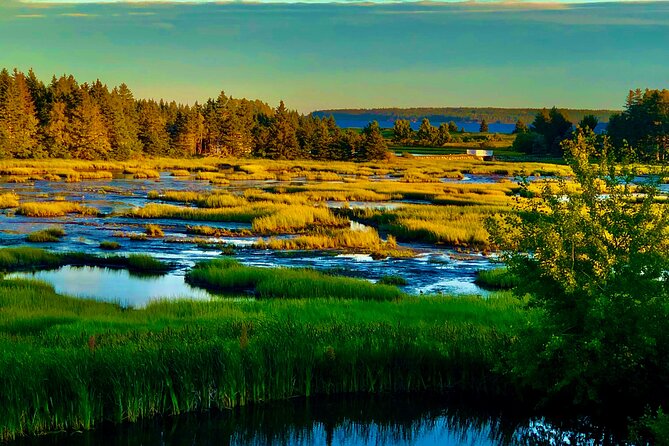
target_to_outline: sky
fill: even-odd
[[[138,98],[162,98],[192,103],[216,96],[222,90],[235,97],[258,98],[274,105],[283,98],[289,107],[305,112],[318,109],[387,107],[458,106],[621,108],[630,88],[669,88],[669,2],[526,3],[522,2],[354,2],[327,3],[322,0],[295,3],[272,1],[244,2],[71,1],[56,3],[52,0],[0,0],[0,67],[32,69],[45,81],[55,74],[73,73],[80,82],[98,79],[111,86],[126,82]]]

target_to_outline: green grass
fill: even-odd
[[[99,246],[101,250],[106,250],[110,251],[113,250],[117,250],[121,248],[121,246],[119,243],[111,241],[102,241]]]
[[[118,256],[97,256],[92,254],[77,252],[54,253],[42,249],[27,247],[18,247],[14,248],[0,248],[0,271],[14,271],[29,270],[52,269],[67,265],[80,266],[94,266],[127,269],[131,272],[160,274],[169,271],[170,265],[146,255],[132,254],[128,257]]]
[[[229,301],[198,302],[186,301],[153,303],[143,310],[126,310],[115,305],[60,296],[44,283],[20,280],[0,280],[0,422],[2,439],[59,430],[73,431],[92,428],[104,421],[119,423],[152,416],[238,406],[256,402],[322,394],[405,392],[449,392],[457,390],[484,397],[511,394],[504,378],[494,372],[500,353],[511,341],[515,326],[523,323],[528,316],[513,299],[502,297],[485,300],[476,298],[412,297],[388,301],[313,299],[307,300]]]
[[[27,235],[26,240],[31,243],[46,243],[59,242],[61,238],[65,236],[65,231],[61,228],[57,227],[53,227],[33,232]]]
[[[506,266],[501,268],[499,268],[488,270],[482,270],[477,272],[477,276],[475,280],[476,284],[482,287],[492,289],[510,289],[515,287],[518,282],[518,278],[507,270]]]
[[[379,284],[399,286],[404,286],[408,284],[407,280],[404,278],[400,276],[396,275],[385,275],[387,276],[383,276],[379,279],[377,283]]]
[[[368,300],[390,300],[403,298],[403,294],[397,287],[380,284],[373,284],[365,280],[328,275],[316,271],[303,269],[250,267],[242,265],[233,259],[224,259],[201,262],[185,275],[187,282],[214,292],[231,294],[243,292],[251,292],[259,298],[264,299],[332,298]]]

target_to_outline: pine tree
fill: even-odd
[[[484,119],[482,119],[480,125],[479,133],[488,133],[489,129],[489,127],[487,121]]]
[[[143,152],[148,155],[153,156],[166,156],[169,152],[169,136],[166,129],[166,121],[160,110],[160,106],[154,101],[144,101],[138,102],[138,112],[139,122],[138,137],[143,147]]]
[[[38,127],[39,123],[33,101],[24,74],[15,70],[12,76],[4,69],[0,74],[0,145],[0,151],[7,156],[18,158],[26,158],[40,156],[41,149],[38,145]]]
[[[73,110],[71,122],[71,145],[70,149],[73,157],[86,160],[105,159],[110,156],[111,145],[109,141],[108,132],[100,109],[88,92],[86,86],[82,85],[80,104]]]
[[[51,108],[48,117],[48,121],[44,131],[44,136],[47,153],[49,157],[58,158],[66,158],[71,156],[69,149],[71,145],[71,131],[70,120],[67,115],[67,106],[65,102],[61,101],[57,101],[51,104]]]
[[[363,136],[359,151],[356,155],[356,158],[360,161],[364,161],[381,160],[386,158],[388,151],[388,147],[386,141],[383,137],[377,121],[373,121],[363,129]]]
[[[299,151],[299,144],[297,139],[295,127],[287,110],[283,101],[281,101],[275,112],[269,128],[269,137],[267,151],[267,155],[273,159],[294,159],[298,157]]]

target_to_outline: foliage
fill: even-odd
[[[548,110],[544,109],[537,114],[529,130],[542,136],[544,140],[544,147],[546,152],[555,155],[562,155],[562,150],[561,143],[568,137],[572,130],[573,125],[569,120],[565,113],[555,107]]]
[[[620,113],[612,115],[607,130],[615,149],[618,158],[628,158],[628,145],[636,158],[646,161],[666,161],[669,156],[669,90],[647,90],[643,92],[639,89],[629,92],[624,110]]]
[[[646,405],[656,407],[666,402],[669,395],[669,334],[666,329],[669,293],[669,211],[664,203],[657,201],[658,189],[652,183],[632,184],[634,173],[623,171],[623,176],[607,163],[606,153],[599,165],[590,165],[589,158],[595,149],[581,133],[564,145],[574,174],[574,186],[564,180],[552,185],[546,184],[538,199],[522,201],[518,211],[492,221],[489,226],[493,241],[505,251],[510,271],[518,278],[517,295],[529,294],[532,304],[544,311],[540,322],[531,326],[514,348],[510,372],[522,384],[547,394],[547,402],[560,405],[568,404],[598,412],[609,411],[635,415]]]

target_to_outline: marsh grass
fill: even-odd
[[[27,235],[26,240],[31,243],[46,243],[59,242],[61,238],[65,236],[65,232],[62,228],[58,227],[49,228],[33,232]]]
[[[284,268],[265,268],[244,266],[232,259],[226,259],[203,262],[199,263],[185,276],[188,283],[219,293],[231,293],[250,292],[262,299],[334,298],[341,299],[384,300],[399,299],[404,295],[399,289],[393,286],[373,284],[365,280],[329,275],[312,270]]]
[[[384,242],[374,228],[366,228],[362,230],[353,230],[347,229],[326,230],[289,239],[273,237],[267,240],[260,239],[253,246],[260,249],[285,250],[336,250],[348,252],[357,252],[370,254],[375,258],[398,257],[402,258],[413,257],[415,254],[413,250],[404,248],[398,248],[395,238],[391,235]]]
[[[0,209],[7,209],[14,208],[19,206],[19,197],[16,193],[11,192],[7,193],[0,194]]]
[[[26,202],[19,205],[16,212],[19,215],[30,217],[58,217],[65,216],[69,214],[78,214],[84,216],[88,215],[95,216],[99,215],[100,213],[97,209],[73,202],[61,201],[63,202]]]
[[[101,241],[99,247],[100,249],[110,251],[114,250],[118,250],[122,247],[119,243],[111,241]]]
[[[158,225],[153,224],[149,224],[145,226],[145,234],[147,237],[156,238],[164,237],[164,232],[162,228]]]
[[[3,372],[0,376],[0,420],[2,439],[60,430],[73,431],[94,428],[104,421],[116,423],[136,421],[141,418],[237,406],[304,395],[353,393],[424,392],[446,393],[456,390],[483,397],[513,394],[502,376],[494,372],[501,352],[509,345],[515,326],[523,324],[527,317],[514,300],[504,297],[488,299],[429,297],[374,301],[325,299],[196,302],[192,301],[156,302],[141,310],[125,310],[115,305],[60,296],[48,285],[34,281],[0,280],[0,362]]]
[[[161,274],[170,270],[171,265],[156,259],[148,255],[132,254],[127,257],[121,256],[97,256],[93,254],[78,252],[55,253],[42,249],[27,247],[18,247],[14,248],[0,248],[0,271],[25,271],[47,269],[52,269],[68,265],[75,266],[93,266],[126,269],[132,272]]]
[[[519,283],[518,278],[514,275],[505,267],[478,271],[476,277],[475,281],[479,286],[490,289],[512,289]]]
[[[252,231],[245,229],[235,229],[217,228],[209,226],[200,225],[194,226],[186,225],[186,233],[191,234],[203,236],[214,237],[248,237],[253,235]]]

